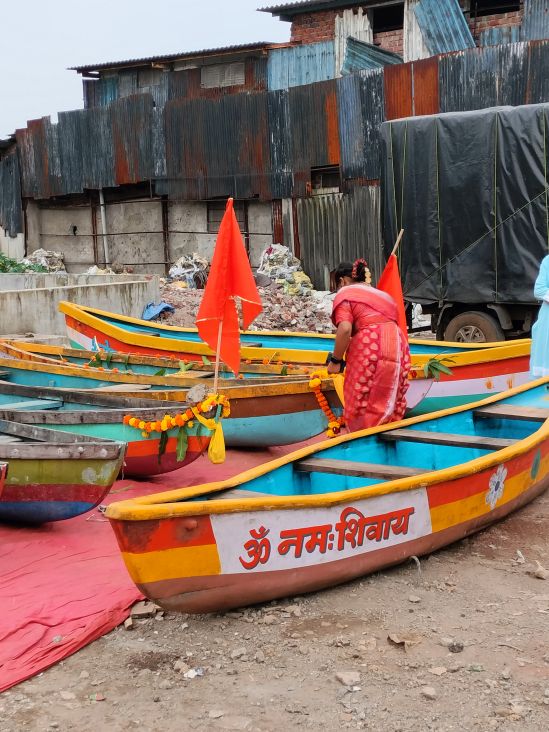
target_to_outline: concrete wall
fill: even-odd
[[[146,304],[150,302],[159,300],[159,281],[157,277],[137,281],[133,279],[126,278],[122,281],[98,284],[82,284],[74,286],[53,287],[49,286],[42,288],[19,290],[5,290],[0,292],[0,311],[2,315],[0,322],[0,335],[30,332],[51,335],[65,335],[65,326],[64,317],[58,310],[58,305],[61,299],[134,317],[140,317]]]
[[[81,287],[89,285],[106,284],[118,284],[140,280],[154,280],[158,282],[158,277],[150,276],[143,276],[137,277],[132,274],[115,275],[111,274],[71,274],[64,272],[54,273],[0,273],[0,291],[13,291],[60,287]]]
[[[216,233],[208,233],[207,208],[207,203],[201,202],[170,202],[168,208],[169,246],[171,262],[175,261],[181,256],[195,252],[206,258],[211,259],[213,253],[216,237]],[[263,250],[273,241],[272,207],[270,203],[251,201],[248,205],[248,218],[250,259],[253,267],[257,267]]]
[[[63,252],[68,273],[82,273],[95,264],[104,267],[105,259],[100,208],[85,205],[56,207],[39,206],[33,201],[27,201],[27,247],[29,253],[41,248]],[[135,274],[166,274],[166,258],[162,211],[163,203],[159,198],[107,203],[105,209],[107,237],[108,262]],[[182,255],[195,252],[211,260],[217,234],[208,232],[207,202],[168,202],[167,222],[168,267]],[[273,228],[272,219],[272,207],[270,203],[250,201],[248,207],[249,249],[252,266],[258,266],[261,253],[266,246],[272,243]],[[92,216],[95,216],[95,250],[93,234],[94,226]]]
[[[24,257],[24,238],[23,234],[19,234],[15,237],[9,236],[1,226],[0,229],[0,252],[8,257],[19,260]]]

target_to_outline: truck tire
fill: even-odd
[[[505,337],[504,333],[499,324],[493,317],[485,313],[477,311],[470,311],[458,315],[451,319],[445,330],[444,336],[444,340],[448,341],[463,342],[483,342],[504,341]]]

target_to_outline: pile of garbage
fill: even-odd
[[[253,323],[251,330],[266,330],[302,331],[324,333],[329,333],[333,331],[330,318],[333,294],[311,290],[308,297],[304,298],[286,294],[280,286],[273,283],[267,287],[258,287],[264,310]],[[165,282],[161,288],[161,299],[172,306],[175,312],[159,315],[162,322],[169,325],[181,327],[194,327],[198,309],[203,295],[203,291],[183,288],[180,282]]]
[[[25,273],[30,272],[41,273],[62,271],[66,271],[63,259],[63,255],[60,253],[47,251],[42,249],[38,249],[33,253],[20,261],[8,257],[0,252],[0,273]]]
[[[258,274],[268,277],[274,282],[282,287],[284,294],[291,295],[305,296],[310,294],[313,289],[313,285],[310,279],[303,271],[300,260],[296,258],[286,246],[279,244],[268,245],[262,254]]]
[[[173,264],[169,271],[168,277],[170,281],[175,281],[180,282],[183,287],[191,289],[203,289],[206,283],[210,265],[207,259],[202,257],[195,252],[190,255],[183,255]]]
[[[24,258],[21,263],[29,269],[26,271],[52,272],[66,272],[63,253],[42,249],[37,249],[31,254]],[[36,269],[38,267],[41,269]]]

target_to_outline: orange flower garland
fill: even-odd
[[[215,429],[215,420],[206,420],[202,415],[219,406],[223,407],[222,408],[221,416],[225,418],[230,415],[230,407],[229,400],[223,395],[211,394],[204,401],[194,407],[188,409],[184,412],[172,416],[167,414],[160,420],[152,422],[146,422],[130,415],[123,416],[123,424],[141,430],[142,437],[148,438],[152,432],[157,432],[161,433],[166,432],[173,428],[182,428],[186,426],[193,428],[195,418],[211,430]]]
[[[337,418],[331,409],[327,400],[321,389],[322,381],[324,374],[320,371],[316,371],[311,374],[311,378],[309,382],[309,386],[315,394],[318,404],[327,418],[328,422],[328,428],[326,433],[328,438],[332,438],[340,434],[342,426],[345,426],[345,421],[343,416]]]

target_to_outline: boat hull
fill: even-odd
[[[327,589],[401,563],[412,557],[426,555],[473,534],[504,518],[542,494],[549,486],[549,478],[545,477],[504,506],[497,508],[488,516],[480,516],[436,532],[397,545],[363,553],[344,559],[303,567],[263,572],[256,574],[233,573],[142,581],[143,565],[134,557],[131,548],[136,549],[127,539],[126,532],[128,528],[120,526],[118,522],[111,521],[130,576],[143,594],[167,610],[189,613],[208,613],[228,610],[278,599]],[[187,523],[180,520],[181,527],[172,529],[174,534],[188,532]],[[163,544],[162,551],[170,551]]]
[[[57,459],[27,460],[9,457],[8,473],[0,500],[0,521],[7,523],[41,524],[47,522],[69,519],[89,511],[99,504],[109,492],[121,469],[123,457],[123,449],[119,459],[103,460],[85,460],[61,458]],[[57,446],[51,446],[51,453],[55,452]]]
[[[218,611],[326,588],[436,550],[499,521],[549,488],[549,419],[540,428],[519,426],[535,411],[549,414],[546,402],[548,379],[509,392],[506,403],[496,397],[477,403],[474,407],[451,410],[398,423],[399,430],[408,434],[424,422],[429,435],[439,433],[449,447],[440,448],[434,439],[426,458],[418,455],[418,446],[401,448],[411,465],[432,461],[432,466],[408,477],[365,485],[360,472],[337,473],[337,466],[321,472],[331,455],[352,459],[369,445],[376,454],[385,454],[387,463],[391,467],[396,443],[388,443],[381,435],[396,429],[384,427],[365,431],[358,436],[339,438],[334,446],[307,448],[220,484],[205,485],[112,505],[107,512],[130,576],[144,594],[167,609],[193,613]],[[510,436],[501,448],[477,446],[483,430],[464,432],[471,423],[472,409],[484,410],[499,402],[520,407],[525,413],[515,422],[507,418],[487,430],[500,437]],[[296,463],[306,463],[309,456],[314,475],[307,482]],[[454,451],[474,457],[461,464]],[[446,425],[456,425],[455,437],[446,433]],[[326,451],[326,460],[314,460]]]

